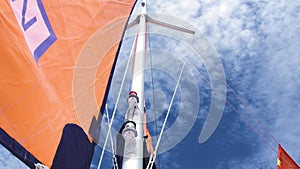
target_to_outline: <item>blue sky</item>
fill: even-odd
[[[226,98],[263,136],[271,146],[277,149],[277,144],[250,114],[245,106],[246,104],[295,160],[300,165],[300,129],[299,125],[300,119],[300,66],[300,1],[287,0],[283,1],[278,0],[268,1],[230,0],[204,0],[174,1],[166,0],[162,1],[149,1],[149,12],[162,13],[189,22],[186,26],[191,25],[201,34],[205,37],[211,46],[218,55],[213,55],[222,64],[215,66],[223,71],[227,82],[243,101],[244,106],[227,86]],[[211,84],[206,82],[200,75],[202,75],[211,82],[216,76],[205,62],[206,56],[201,56],[202,60],[197,60],[198,56],[189,50],[190,44],[183,44],[177,38],[150,35],[151,42],[150,46],[154,49],[151,55],[155,60],[152,64],[153,70],[156,102],[155,106],[152,98],[151,73],[149,68],[146,73],[147,78],[146,101],[150,121],[148,125],[152,134],[155,135],[155,121],[153,113],[157,109],[157,122],[159,131],[174,89],[180,68],[183,62],[182,56],[187,56],[193,64],[186,65],[180,88],[177,94],[170,118],[167,124],[167,132],[173,126],[183,127],[183,131],[174,132],[163,140],[161,150],[174,140],[179,140],[172,148],[160,154],[160,168],[166,169],[171,168],[185,168],[194,169],[198,168],[213,169],[252,169],[256,168],[271,169],[276,168],[276,154],[241,118],[229,105],[225,104],[223,115],[221,120],[212,136],[203,143],[199,143],[199,136],[205,120],[210,110],[212,89]],[[27,168],[15,159],[5,150],[1,147],[0,168]],[[122,111],[126,110],[126,104],[123,99],[118,108],[118,114],[113,127],[116,131],[123,120]],[[114,87],[111,92],[109,108],[111,114],[118,87]],[[198,106],[190,105],[188,94],[200,99]],[[103,169],[111,165],[109,151],[104,158]],[[117,74],[126,65],[126,60],[118,62]],[[128,55],[129,51],[125,50],[121,53],[120,59]],[[130,87],[127,83],[124,89],[124,98]],[[186,113],[186,118],[177,118],[181,113]],[[116,75],[115,83],[119,84],[120,79]],[[124,43],[124,48],[130,45],[130,38],[128,44]],[[150,68],[149,58],[147,63]],[[197,67],[197,72],[193,67]]]

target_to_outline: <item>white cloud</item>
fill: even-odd
[[[165,0],[163,1],[149,1],[150,12],[153,11],[160,13],[163,13],[175,16],[179,16],[182,18],[189,18],[197,15],[198,10],[201,8],[201,4],[199,1],[195,0],[183,1]]]
[[[285,147],[298,163],[300,163],[300,154],[297,150],[300,146],[300,129],[298,126],[300,119],[299,93],[300,87],[300,55],[300,25],[298,21],[300,20],[300,2],[291,0],[285,1],[248,1],[244,0],[236,1],[231,0],[219,1],[204,0],[200,2],[190,3],[195,6],[190,8],[198,12],[196,14],[187,10],[183,13],[180,1],[171,3],[165,3],[165,1],[156,1],[157,11],[175,15],[175,16],[183,18],[195,25],[205,33],[221,54],[224,63],[231,67],[227,67],[227,77],[230,82],[239,86],[239,94],[249,98],[243,98],[246,102],[255,105],[250,105],[253,110],[266,126],[279,140],[281,144]],[[220,166],[230,166],[230,168],[236,165],[246,169],[260,167],[265,168],[269,167],[274,168],[273,164],[276,157],[268,158],[269,149],[262,140],[257,153],[251,157],[243,165],[238,161],[223,162]],[[271,138],[272,145],[276,148],[277,146]],[[243,81],[236,81],[239,75]],[[252,118],[246,112],[244,112],[247,118]],[[247,102],[251,99],[258,102]],[[258,66],[256,70],[252,70],[254,66]],[[259,160],[258,164],[251,163]],[[251,68],[247,64],[253,64]],[[259,132],[264,132],[261,128]]]

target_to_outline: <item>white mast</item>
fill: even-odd
[[[133,70],[131,92],[130,92],[127,100],[128,102],[128,109],[125,115],[125,127],[122,132],[123,137],[125,140],[123,159],[122,169],[143,169],[143,139],[144,133],[143,129],[144,125],[144,116],[143,118],[144,110],[144,75],[145,63],[146,51],[147,29],[147,22],[171,29],[187,33],[194,34],[195,32],[190,30],[173,25],[153,19],[147,15],[146,0],[142,0],[141,6],[142,6],[141,14],[131,23],[127,26],[130,27],[138,23],[138,33],[136,39],[136,46],[134,56],[132,62],[133,66]],[[152,158],[156,156],[152,154]],[[152,163],[155,159],[151,159]],[[152,169],[153,162],[151,166]]]
[[[147,13],[146,4],[146,0],[142,0],[142,10],[139,19],[139,27],[137,37],[136,47],[133,59],[132,61],[133,65],[133,70],[131,92],[128,98],[128,102],[129,106],[124,119],[128,122],[132,121],[134,123],[128,123],[122,133],[125,140],[124,153],[122,169],[143,169],[143,138],[144,134],[143,127],[144,119],[143,115],[144,101],[144,72],[146,52],[146,42],[147,30],[146,17]],[[134,128],[134,124],[136,125],[134,130],[131,129]]]
[[[139,99],[139,105],[140,110],[143,110],[144,104],[144,69],[145,65],[146,49],[146,40],[147,32],[146,18],[147,14],[146,5],[146,0],[143,0],[142,5],[142,11],[139,19],[139,28],[137,38],[137,44],[135,53],[135,57],[133,59],[133,70],[132,85],[131,90],[137,92]]]

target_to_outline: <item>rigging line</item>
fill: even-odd
[[[248,126],[263,140],[277,155],[277,150],[269,143],[271,142],[268,142],[264,136],[250,123],[237,109],[226,99],[226,103],[235,111]]]
[[[123,76],[119,91],[116,101],[114,110],[112,114],[111,122],[109,124],[107,133],[105,138],[105,142],[107,142],[108,138],[109,133],[110,135],[112,125],[116,112],[119,102],[122,91],[126,77],[130,63],[130,61],[132,57],[133,51],[133,47],[130,54],[130,57],[128,57],[127,65],[126,66]],[[97,169],[101,169],[100,168],[102,161],[104,153],[105,147],[107,145],[103,146],[101,154],[101,157],[99,161]]]
[[[259,124],[272,138],[278,145],[279,143],[278,139],[275,138],[275,137],[266,127],[257,116],[253,111],[248,104],[243,101],[243,100],[235,91],[226,81],[217,71],[216,73],[219,77],[230,90],[238,99],[250,114]]]
[[[231,104],[227,98],[226,97],[226,102],[240,117],[257,135],[274,151],[277,153],[277,150],[271,145],[269,141],[267,141],[265,137],[249,122],[250,121],[246,119],[235,107]],[[186,61],[194,68],[207,84],[209,84],[209,82],[200,71],[199,71],[185,58]],[[212,88],[212,89],[216,91],[217,93],[217,91],[214,87],[213,85]],[[221,94],[220,92],[219,94]]]
[[[156,157],[156,153],[160,143],[164,130],[168,117],[170,113],[171,108],[176,94],[179,84],[180,81],[182,76],[185,65],[186,62],[184,62],[179,75],[175,88],[173,94],[172,98],[170,102],[166,116],[163,123],[162,128],[159,135],[158,140],[155,147],[153,155],[151,155],[149,162],[147,166],[147,169],[152,169],[153,165],[153,161]]]
[[[100,158],[100,162],[99,163],[101,164],[103,159],[105,148],[107,144],[107,141],[109,140],[105,140],[102,150]],[[107,124],[111,124],[109,122],[109,118],[107,104],[105,106],[106,117],[108,122]],[[109,133],[106,133],[110,136],[111,142],[111,146],[113,153],[112,151],[114,157],[114,150],[112,140],[111,133],[109,130]]]
[[[153,65],[153,60],[151,50],[151,39],[150,41],[151,36],[149,34],[148,39],[150,52],[149,50],[150,59],[150,63],[151,77],[152,90],[153,102],[154,111],[155,127],[155,135],[159,134],[158,133],[157,115],[156,104],[156,99],[154,91],[154,86]],[[159,149],[157,149],[158,157],[158,168],[161,168],[160,165],[161,164],[160,161]],[[156,141],[158,141],[157,139]]]
[[[238,99],[250,114],[259,124],[271,137],[277,144],[280,144],[278,140],[278,139],[275,138],[275,137],[266,127],[257,116],[253,111],[248,104],[243,101],[243,100],[235,91],[226,81],[224,78],[220,77],[219,73],[217,73],[217,74],[220,78],[230,90]]]
[[[257,116],[252,110],[252,109],[249,108],[249,104],[248,106],[241,98],[233,89],[229,84],[225,82],[226,85],[238,99],[245,107],[252,116],[252,118],[253,116],[260,125],[273,139],[277,144],[280,144],[278,140],[279,139],[276,139],[274,135],[269,131]]]
[[[236,96],[243,106],[245,106],[246,109],[250,114],[259,124],[272,138],[277,144],[280,144],[278,140],[279,139],[276,139],[274,135],[269,131],[261,121],[250,108],[248,104],[245,103],[242,99],[235,91],[226,81],[217,71],[216,73],[219,77],[235,96]],[[172,45],[170,41],[167,38],[167,42]],[[206,64],[210,64],[208,65],[213,66],[209,63]],[[177,50],[177,48],[174,49]],[[195,69],[198,71],[196,68]]]
[[[267,141],[266,138],[261,135],[258,131],[244,116],[229,102],[225,96],[227,104],[230,105],[231,108],[241,117],[244,122],[246,122],[249,127],[252,128],[255,133],[267,144],[270,148],[276,152],[277,152],[275,148],[272,146],[271,146],[270,142]],[[189,62],[187,58],[184,55],[184,60],[189,63],[204,80],[208,85],[209,83],[209,82],[195,66]],[[223,80],[223,81],[226,85],[230,87],[227,83],[227,82]],[[217,93],[217,91],[214,87],[213,85],[212,88],[212,89],[216,91]],[[173,45],[169,43],[169,40],[166,41],[171,45]],[[232,87],[231,89],[233,90]],[[222,77],[221,79],[223,79]]]
[[[118,169],[118,165],[116,159],[114,148],[113,138],[112,137],[111,133],[109,133],[110,138],[111,146],[113,157],[113,161],[114,169]],[[110,122],[108,111],[108,108],[107,103],[105,107],[107,119],[108,125]]]

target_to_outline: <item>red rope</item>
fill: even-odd
[[[226,85],[239,100],[242,104],[243,105],[244,105],[246,109],[256,120],[260,125],[273,139],[277,144],[281,144],[279,142],[273,135],[263,124],[261,121],[249,107],[249,105],[244,102],[241,98],[233,89],[228,83],[225,82],[227,81],[224,81]]]
[[[247,125],[262,139],[274,152],[276,152],[277,155],[277,150],[271,145],[259,131],[246,119],[234,106],[226,99],[226,103],[234,110]]]
[[[265,137],[247,120],[232,104],[228,101],[226,97],[226,102],[240,117],[256,134],[258,136],[276,153],[277,155],[277,150],[271,145],[269,141],[267,141]],[[247,107],[248,112],[254,116],[257,121],[258,121],[265,131],[267,131],[269,135],[271,135],[274,140],[279,144],[277,140],[270,132],[270,131],[266,129],[259,119],[258,119],[256,115],[253,114],[251,110],[242,100],[236,93],[228,84],[223,78],[221,78],[226,85],[226,86],[230,88],[230,89],[234,94],[235,96],[239,98],[239,101],[246,107]],[[202,74],[202,73],[197,70],[197,71],[203,80],[208,84],[209,84],[209,82]],[[216,90],[213,85],[212,88],[212,89],[216,91]]]
[[[223,81],[227,88],[229,88],[232,93],[237,97],[240,102],[246,109],[251,115],[259,124],[272,138],[278,145],[279,143],[279,142],[274,136],[265,126],[261,121],[254,113],[249,107],[234,90],[226,81],[220,74],[215,71],[218,77]],[[225,96],[226,100],[226,102],[240,117],[256,134],[257,135],[270,147],[273,151],[277,153],[277,151],[270,143],[246,118],[230,103]],[[210,84],[209,80],[206,79],[202,73],[195,68],[189,61],[187,61],[187,58],[183,58],[195,69],[203,80],[208,84]],[[211,86],[212,90],[217,91],[214,87],[215,86]],[[206,63],[209,64],[211,67],[211,64],[210,63]],[[214,69],[216,70],[215,67]],[[169,42],[168,40],[167,42]]]

